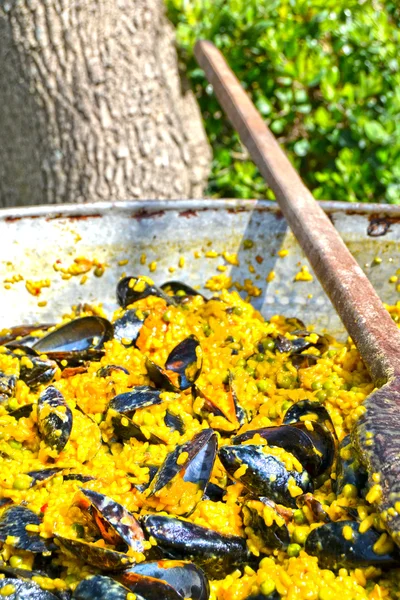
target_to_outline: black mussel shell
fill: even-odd
[[[22,506],[12,506],[6,508],[0,518],[0,541],[5,542],[9,536],[13,539],[13,543],[7,542],[16,548],[29,551],[33,553],[39,553],[48,552],[53,548],[52,544],[43,538],[37,533],[33,533],[26,530],[26,525],[40,525],[41,521],[40,517],[27,508]]]
[[[34,406],[34,404],[26,404],[10,412],[9,414],[18,420],[21,418],[28,418],[31,414],[33,410]]]
[[[288,546],[290,542],[290,537],[288,528],[285,522],[278,524],[283,519],[277,514],[277,520],[270,525],[266,525],[266,524],[261,513],[262,507],[262,503],[257,501],[249,500],[243,506],[243,517],[244,525],[251,528],[261,539],[268,549],[281,549],[285,550]],[[258,504],[261,504],[261,510],[258,510]]]
[[[199,342],[194,335],[190,335],[174,348],[169,355],[165,364],[165,368],[178,374],[179,376],[179,390],[185,390],[192,386],[200,374],[201,370],[201,361],[198,356],[198,349],[201,349]]]
[[[125,415],[131,417],[137,409],[159,404],[162,402],[161,395],[162,391],[148,386],[136,386],[131,391],[117,395],[109,403],[108,408]]]
[[[30,336],[33,332],[38,331],[44,331],[55,325],[53,324],[39,324],[37,325],[26,325],[16,326],[9,328],[8,333],[0,337],[0,345],[5,345],[14,340],[18,337],[24,338]],[[36,340],[36,337],[32,337],[32,339]]]
[[[72,428],[72,420],[73,422],[72,412],[61,393],[54,386],[48,386],[39,397],[37,408],[38,412],[38,424],[39,430],[43,438],[47,445],[53,448],[58,452],[62,451],[69,439]]]
[[[310,335],[311,332],[304,330],[298,330],[291,331],[291,335],[296,335],[296,339],[290,340],[283,335],[279,335],[274,339],[276,349],[281,353],[288,353],[292,356],[299,354],[310,348],[317,348],[322,355],[329,347],[329,341],[324,335],[318,335],[318,340],[315,342],[306,341],[304,338]]]
[[[56,534],[56,538],[62,547],[81,560],[85,563],[103,570],[116,571],[125,569],[134,563],[134,559],[126,554],[112,549],[101,547],[93,543],[87,542],[81,539],[75,539],[67,538]]]
[[[292,356],[291,359],[292,364],[297,370],[301,369],[305,369],[315,365],[320,357],[312,354],[305,353],[303,354],[297,354]]]
[[[251,440],[256,434],[267,440],[270,446],[278,446],[293,454],[299,460],[303,467],[307,470],[311,477],[316,477],[321,473],[322,459],[323,458],[316,448],[308,432],[296,427],[285,425],[274,427],[269,427],[248,431],[233,438],[231,442],[235,445]]]
[[[278,335],[274,340],[275,344],[275,349],[279,351],[277,352],[283,353],[290,352],[292,348],[292,343],[289,339],[282,335]]]
[[[288,471],[283,463],[274,456],[263,452],[263,446],[249,445],[239,446],[224,446],[220,448],[219,457],[224,467],[232,478],[241,482],[249,491],[258,496],[265,496],[278,503],[296,509],[296,500],[291,495],[288,487],[291,479],[305,493],[313,489],[307,471]],[[247,466],[246,470],[239,478],[235,477],[235,473],[242,466]]]
[[[189,297],[200,296],[206,301],[207,299],[204,295],[190,286],[185,283],[178,281],[167,281],[160,286],[161,289],[169,294],[172,293],[174,299],[177,303],[181,303],[185,301]]]
[[[179,392],[179,388],[172,383],[166,371],[147,357],[145,362],[147,373],[150,379],[155,385],[158,388],[166,391]]]
[[[359,533],[359,523],[352,521],[339,521],[328,523],[311,531],[306,540],[305,549],[308,554],[318,557],[319,567],[325,569],[332,569],[366,567],[373,565],[379,567],[389,567],[398,564],[400,556],[396,547],[390,553],[378,554],[372,548],[382,534],[372,528],[364,533]],[[348,541],[344,536],[343,531],[344,527],[351,529],[352,537]]]
[[[141,484],[136,484],[135,487],[138,491],[143,492],[149,487],[157,472],[159,468],[158,466],[152,465],[144,465],[148,468],[149,472],[149,479],[147,483]]]
[[[150,497],[156,494],[163,488],[170,485],[175,476],[179,473],[183,473],[183,481],[192,483],[196,485],[197,490],[204,492],[205,488],[208,483],[213,467],[216,455],[218,443],[216,433],[211,429],[206,429],[195,435],[192,440],[176,447],[166,458],[149,486],[148,495]],[[201,495],[197,495],[193,500],[193,504],[188,508],[188,512],[182,513],[187,515],[194,509],[197,502],[201,499]],[[179,458],[184,452],[186,457],[183,463],[179,463]]]
[[[66,359],[79,360],[93,358],[102,354],[102,350],[104,343],[112,339],[114,334],[112,324],[107,320],[101,317],[95,316],[87,316],[75,319],[63,325],[40,339],[33,345],[33,349],[39,354],[45,354],[50,358],[58,360]]]
[[[142,594],[146,600],[182,600],[183,597],[168,583],[152,577],[149,577],[133,573],[129,569],[121,575],[120,580],[122,582],[133,592]]]
[[[361,462],[356,451],[352,445],[350,435],[347,435],[339,445],[336,464],[336,478],[333,482],[333,487],[334,491],[337,495],[341,494],[345,485],[349,484],[355,487],[360,495],[367,485],[368,479],[368,475]]]
[[[215,502],[223,501],[223,497],[225,496],[226,492],[226,490],[222,487],[214,483],[209,482],[206,487],[204,491],[204,494],[203,499],[207,499],[212,501]]]
[[[139,277],[139,278],[132,276],[127,276],[119,281],[117,287],[117,299],[120,306],[124,308],[137,301],[150,296],[154,296],[159,297],[165,300],[168,305],[175,305],[174,299],[163,291],[163,290],[155,285],[151,285]]]
[[[50,479],[59,473],[63,471],[63,469],[58,467],[51,468],[47,468],[39,470],[34,470],[27,472],[27,475],[31,477],[32,479],[31,487],[37,484],[42,483]]]
[[[230,371],[229,376],[229,381],[230,395],[231,393],[234,408],[236,417],[239,425],[243,425],[249,421],[248,415],[245,410],[241,405],[236,391],[233,374]]]
[[[9,578],[0,579],[0,595],[3,596],[9,600],[59,600],[57,596],[50,592],[41,588],[38,584],[32,581]],[[6,586],[11,586],[14,590],[12,593],[4,595],[2,592]]]
[[[309,508],[316,521],[326,523],[331,521],[331,520],[328,514],[325,510],[321,502],[316,499],[312,494],[308,493],[297,498],[297,504],[300,508],[305,505]]]
[[[168,409],[164,418],[164,422],[171,431],[178,431],[181,436],[184,432],[184,423],[182,418],[180,415],[176,415],[171,412]]]
[[[123,506],[110,498],[100,493],[87,489],[81,488],[81,492],[89,501],[100,520],[96,519],[96,523],[102,527],[101,534],[106,531],[101,521],[105,521],[106,523],[128,547],[133,549],[138,552],[142,552],[144,548],[143,546],[144,534],[142,529],[135,517]]]
[[[123,315],[113,323],[114,329],[114,338],[120,341],[125,347],[133,346],[139,336],[140,331],[143,325],[144,321],[138,317],[136,311],[133,309],[127,309]]]
[[[177,594],[177,598],[189,598],[192,600],[208,600],[210,591],[208,582],[203,572],[200,568],[189,562],[165,560],[140,563],[130,568],[120,576],[120,580],[135,593],[143,594],[144,598],[154,598],[156,600],[164,596],[153,596],[149,596],[154,580],[160,580],[168,584]]]
[[[148,442],[151,444],[165,444],[166,442],[151,432],[143,432],[141,428],[137,425],[126,415],[116,413],[118,414],[113,415],[111,420],[115,435],[118,439],[127,440],[134,438],[143,442]]]
[[[290,407],[285,414],[283,420],[283,424],[289,425],[294,424],[308,420],[315,422],[314,418],[309,419],[307,418],[317,416],[317,422],[324,425],[334,433],[335,433],[334,425],[327,409],[321,404],[317,402],[308,400],[301,400]]]
[[[195,398],[203,398],[204,402],[201,408],[201,413],[203,412],[211,414],[218,417],[222,417],[229,420],[227,416],[225,415],[219,407],[215,405],[211,399],[207,397],[201,389],[197,385],[193,385],[192,391]]]
[[[15,391],[16,384],[18,379],[16,375],[7,375],[0,371],[0,395],[3,395],[9,398],[13,396]]]
[[[120,371],[128,375],[129,375],[129,371],[125,368],[117,365],[107,365],[103,367],[102,367],[97,371],[96,376],[102,378],[107,377],[111,375],[112,373],[116,371]]]
[[[224,535],[212,530],[181,519],[158,515],[147,515],[142,518],[143,527],[147,537],[153,537],[157,542],[158,546],[167,558],[188,560],[193,562],[203,570],[207,576],[213,579],[222,579],[239,565],[242,567],[251,560],[251,556],[247,548],[245,539],[240,537]]]
[[[330,471],[335,459],[336,453],[336,448],[335,439],[330,429],[318,422],[312,422],[312,428],[308,428],[305,423],[300,423],[293,424],[293,428],[299,429],[311,439],[315,448],[320,455],[321,461],[319,468],[314,476],[316,486],[320,487],[329,475]]]
[[[53,378],[57,370],[57,363],[51,360],[46,360],[39,358],[41,357],[30,356],[29,359],[33,367],[26,366],[26,363],[20,365],[20,379],[26,383],[30,388],[35,389],[40,385],[49,383]]]
[[[76,588],[73,594],[73,600],[125,600],[131,591],[110,577],[98,575],[94,575],[81,581]],[[143,600],[140,596],[136,595],[136,600]]]

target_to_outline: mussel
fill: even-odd
[[[308,536],[305,545],[305,549],[308,554],[318,557],[319,568],[336,570],[342,567],[347,568],[365,567],[373,565],[380,567],[390,567],[399,563],[400,555],[393,542],[388,544],[388,550],[380,550],[376,545],[382,534],[372,528],[363,533],[359,532],[359,523],[352,521],[339,521],[327,523],[312,530]]]
[[[200,374],[202,361],[201,360],[201,350],[200,345],[197,339],[194,335],[190,335],[175,347],[169,355],[163,368],[156,364],[148,358],[146,360],[146,366],[149,377],[156,386],[162,389],[170,391],[182,391],[187,389],[192,386]]]
[[[161,391],[148,386],[137,386],[130,391],[114,397],[109,403],[108,408],[115,434],[119,438],[125,440],[129,439],[133,437],[141,441],[156,444],[165,443],[163,440],[154,434],[143,429],[132,420],[135,411],[142,408],[162,403],[161,395]]]
[[[368,475],[361,462],[356,451],[352,445],[350,435],[347,435],[339,445],[336,464],[336,478],[333,482],[333,489],[337,495],[341,494],[346,484],[347,485],[352,485],[357,491],[360,496],[363,490],[365,490],[368,480]]]
[[[38,584],[33,581],[4,578],[0,580],[0,595],[10,600],[59,600],[57,596],[50,592],[41,588]]]
[[[207,298],[197,290],[196,290],[187,284],[179,281],[174,280],[172,281],[168,281],[162,284],[160,287],[162,290],[173,296],[175,302],[178,304],[185,302],[188,298],[198,296],[202,297],[204,301],[207,301]]]
[[[158,515],[147,515],[142,518],[142,523],[146,536],[154,538],[165,557],[181,560],[189,560],[199,566],[210,578],[221,579],[239,565],[243,566],[253,559],[247,548],[245,539],[237,536],[224,535],[212,530],[181,519]]]
[[[131,276],[127,276],[120,280],[117,285],[117,291],[116,289],[118,303],[121,307],[125,308],[137,301],[145,298],[149,296],[155,296],[163,299],[168,305],[175,305],[174,299],[163,291],[163,290],[152,283],[151,284],[147,278]]]
[[[57,451],[58,453],[62,451],[69,439],[72,428],[72,412],[60,391],[49,385],[39,397],[37,408],[38,412],[38,424],[39,430],[46,444]]]
[[[18,379],[16,375],[8,375],[0,371],[0,397],[3,396],[6,398],[10,398],[14,395],[16,384]]]
[[[73,597],[74,600],[126,600],[131,591],[110,577],[99,575],[94,575],[83,580],[79,583],[74,592]],[[146,600],[137,595],[136,595],[136,600]]]
[[[246,530],[246,534],[248,535],[254,532],[262,541],[268,552],[269,551],[276,548],[285,550],[288,546],[290,542],[290,537],[288,528],[284,519],[274,508],[266,502],[259,500],[247,499],[243,505],[243,519]]]
[[[20,365],[20,379],[26,383],[31,389],[35,389],[40,385],[49,383],[53,379],[57,369],[57,363],[52,360],[45,360],[39,357],[33,356],[28,356]]]
[[[208,582],[202,570],[192,563],[185,561],[161,560],[141,563],[126,570],[119,576],[119,580],[136,594],[141,594],[148,600],[158,600],[162,598],[174,600],[180,600],[188,598],[192,600],[208,600],[210,591]]]
[[[0,541],[8,543],[16,548],[29,551],[33,553],[47,553],[54,549],[54,545],[48,540],[35,533],[29,531],[25,528],[30,525],[41,525],[41,518],[29,509],[23,506],[13,505],[5,509],[0,518]]]
[[[292,508],[296,507],[296,496],[312,490],[312,485],[308,474],[306,470],[299,471],[295,470],[288,471],[284,463],[274,456],[265,452],[263,446],[250,444],[244,445],[222,446],[219,451],[219,458],[230,476],[244,485],[249,491],[258,496],[265,496],[276,502]]]
[[[152,481],[146,493],[149,500],[154,496],[159,499],[161,503],[165,505],[165,510],[181,516],[189,515],[201,499],[210,477],[213,467],[217,450],[217,438],[215,432],[211,429],[206,429],[195,435],[192,440],[175,448],[167,457]]]
[[[49,358],[60,361],[64,360],[71,361],[77,361],[87,359],[92,359],[102,355],[104,343],[113,338],[113,327],[109,321],[101,317],[95,316],[88,316],[75,319],[65,324],[41,338],[31,347],[37,354],[46,354]]]
[[[139,335],[144,322],[144,321],[137,316],[137,312],[132,309],[127,309],[122,316],[113,323],[114,329],[114,337],[127,347],[134,345]]]
[[[110,498],[92,490],[81,489],[77,498],[76,504],[84,513],[91,522],[92,528],[96,527],[96,532],[92,534],[101,540],[109,546],[95,544],[95,540],[90,542],[80,538],[68,538],[59,535],[55,536],[62,546],[86,563],[102,569],[115,571],[124,569],[135,562],[135,553],[142,553],[145,547],[143,531],[134,516],[121,505]],[[130,550],[134,552],[127,554]]]

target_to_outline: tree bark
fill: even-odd
[[[209,171],[210,152],[195,99],[191,92],[183,89],[178,72],[173,29],[165,17],[162,0],[0,0],[0,206],[145,198],[200,197]]]

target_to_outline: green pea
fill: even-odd
[[[321,402],[325,401],[327,397],[327,392],[323,390],[321,390],[316,393],[316,395],[317,399]]]
[[[303,546],[308,536],[309,531],[309,527],[300,526],[295,528],[292,536],[295,542]]]
[[[208,337],[211,335],[212,331],[212,330],[208,323],[203,325],[203,331],[205,336]]]
[[[8,409],[12,411],[17,409],[19,407],[18,402],[16,398],[11,398],[8,402]]]
[[[283,402],[281,407],[282,411],[286,411],[292,404],[292,402],[290,401],[287,401]]]
[[[277,374],[277,385],[279,388],[288,389],[292,389],[295,387],[295,383],[296,381],[292,374],[288,373],[281,372]]]
[[[237,316],[242,316],[243,312],[243,309],[240,307],[234,307],[232,312]]]
[[[251,377],[254,377],[255,373],[255,368],[251,367],[252,366],[248,366],[247,365],[246,370]]]
[[[296,509],[293,514],[294,520],[297,525],[301,525],[305,523],[306,523],[306,518],[302,510],[300,509]]]
[[[21,449],[22,447],[22,443],[12,439],[13,440],[9,440],[9,445],[14,449]]]
[[[265,355],[261,353],[260,353],[255,356],[255,360],[258,362],[262,362],[265,361]]]
[[[275,344],[273,340],[269,338],[267,338],[263,340],[261,342],[265,350],[273,351],[275,347]]]
[[[13,484],[13,488],[20,491],[29,489],[31,486],[32,482],[32,478],[28,476],[25,474],[20,474],[15,477]]]
[[[299,555],[301,548],[301,546],[300,545],[296,543],[292,543],[291,545],[290,543],[287,549],[287,553],[289,557],[296,557]]]
[[[185,291],[181,290],[179,290],[176,292],[176,296],[181,297],[187,296],[186,295]]]
[[[247,363],[245,359],[243,358],[241,358],[237,361],[236,366],[239,367],[245,367]]]
[[[265,380],[259,380],[261,381],[257,381],[257,387],[260,392],[265,393],[268,391],[269,387],[269,385],[267,381]]]
[[[162,320],[167,323],[169,323],[171,320],[172,316],[170,311],[165,311],[162,316]]]
[[[311,389],[314,390],[320,390],[322,387],[322,383],[320,381],[316,381],[311,384]]]
[[[334,386],[333,387],[333,382],[329,380],[325,382],[324,381],[323,388],[323,389],[327,390],[331,390]]]

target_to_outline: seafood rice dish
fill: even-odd
[[[267,321],[235,291],[206,297],[183,282],[171,281],[158,286],[146,276],[126,276],[116,284],[119,307],[110,321],[97,307],[75,307],[61,322],[11,327],[0,334],[0,597],[16,600],[163,600],[376,600],[400,597],[399,549],[387,533],[376,507],[381,491],[378,473],[369,479],[350,437],[353,426],[364,410],[362,402],[375,387],[351,339],[342,344],[291,316],[276,316]],[[387,307],[396,322],[400,315],[400,306]]]

